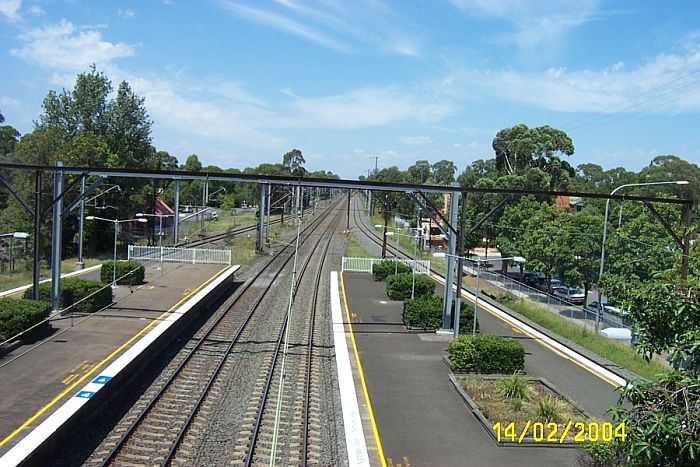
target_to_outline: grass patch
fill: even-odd
[[[353,234],[348,239],[345,245],[344,256],[348,257],[352,257],[371,258],[375,256],[371,255],[357,239]]]
[[[653,360],[649,362],[645,361],[633,348],[596,334],[578,325],[556,315],[536,305],[521,299],[506,299],[501,301],[511,309],[538,324],[569,340],[649,380],[657,380],[657,374],[666,371],[668,367],[657,361]]]

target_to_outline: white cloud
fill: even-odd
[[[363,88],[336,95],[312,98],[295,97],[290,106],[295,110],[285,117],[285,126],[296,127],[352,129],[381,126],[395,121],[410,120],[422,122],[435,122],[450,114],[452,110],[449,104],[426,98],[405,90],[390,87],[388,88]]]
[[[4,96],[0,98],[0,105],[5,108],[16,108],[21,107],[21,103],[20,101],[16,99],[11,97]]]
[[[122,18],[129,19],[134,17],[135,16],[135,12],[133,10],[129,9],[120,9],[122,8],[118,9],[118,15],[122,17]]]
[[[30,11],[33,15],[38,16],[42,16],[46,14],[45,10],[41,7],[37,5],[34,5],[30,7]]]
[[[428,136],[408,136],[400,138],[401,143],[408,145],[421,145],[425,144],[432,143],[432,137]]]
[[[20,11],[22,0],[0,0],[0,13],[7,19],[11,21],[17,21],[21,19]]]
[[[19,36],[20,41],[24,43],[20,48],[11,50],[12,55],[37,64],[43,67],[64,72],[69,71],[83,71],[93,63],[103,67],[116,59],[130,56],[134,54],[134,47],[123,42],[113,43],[102,40],[102,33],[95,28],[77,28],[70,22],[64,19],[58,23],[35,29]]]
[[[515,31],[503,37],[509,41],[514,42],[524,48],[533,47],[554,40],[568,31],[594,19],[599,15],[598,10],[599,0],[448,0],[455,6],[462,11],[473,16],[488,18],[494,18],[512,24]]]

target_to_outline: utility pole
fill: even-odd
[[[379,156],[369,156],[370,159],[375,159],[375,163],[374,176],[375,174],[375,177],[378,172],[378,162]]]

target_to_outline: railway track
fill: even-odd
[[[194,463],[241,463],[251,465],[270,455],[266,444],[271,405],[266,401],[276,400],[267,396],[256,401],[263,391],[255,391],[261,380],[271,380],[281,372],[273,347],[283,348],[280,341],[287,326],[287,313],[281,313],[273,290],[289,285],[297,292],[313,257],[320,263],[315,278],[317,287],[320,281],[323,259],[338,220],[334,206],[300,232],[299,254],[306,256],[297,279],[289,270],[293,255],[288,244],[269,260],[255,277],[247,281],[213,316],[193,342],[181,352],[186,355],[163,382],[144,396],[87,462],[93,465],[190,465]],[[210,440],[210,416],[221,409],[218,401],[231,384],[248,396],[238,399],[249,407],[257,404],[260,422],[258,427],[251,430],[250,443],[238,443],[218,453],[199,448],[203,440]],[[298,339],[299,328],[306,329],[306,361],[311,360],[311,372],[300,371],[295,364],[297,345],[287,354],[291,369],[284,372],[286,384],[293,388],[282,400],[286,404],[299,386],[311,387],[310,383],[287,382],[286,375],[313,377],[313,313],[293,313],[295,322],[291,324],[287,342]],[[296,449],[292,457],[306,461],[310,443],[303,442],[286,443],[279,452],[282,457],[289,458],[289,452]],[[294,422],[290,419],[279,425],[284,439],[290,439]],[[239,416],[238,439],[247,432],[249,419]],[[267,386],[274,391],[278,387],[272,381]],[[308,432],[309,423],[305,422],[303,432]],[[270,339],[271,335],[277,336],[275,345]],[[326,246],[318,248],[324,238]],[[225,437],[233,439],[228,431]],[[313,406],[307,402],[304,407]]]

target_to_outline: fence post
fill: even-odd
[[[190,251],[192,251],[192,264],[196,264],[196,249],[194,248]]]

